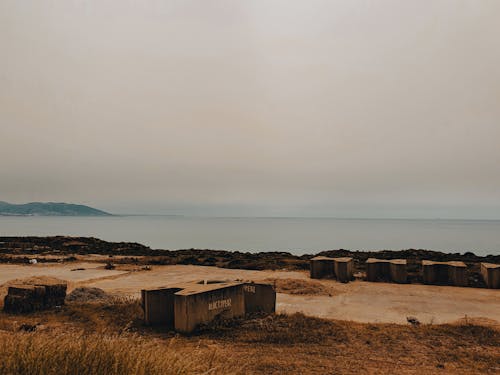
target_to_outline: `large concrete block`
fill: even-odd
[[[321,256],[311,258],[310,263],[310,277],[314,279],[327,278],[335,278],[339,281],[344,282],[349,282],[353,277],[353,262],[352,258],[345,257],[343,258],[333,258]]]
[[[467,266],[462,262],[458,261],[442,262],[438,262],[423,260],[422,263],[422,273],[424,284],[442,284],[458,286],[465,286],[468,284],[467,275]]]
[[[267,313],[274,313],[276,305],[276,292],[273,285],[269,284],[257,283],[251,282],[249,283],[245,283],[243,287],[244,292],[245,308],[245,312],[248,313],[262,312]]]
[[[152,325],[163,325],[181,332],[188,333],[193,331],[201,324],[206,324],[217,318],[227,319],[244,316],[246,312],[264,312],[271,313],[275,312],[276,300],[276,292],[271,284],[249,282],[245,283],[238,281],[224,281],[206,280],[177,284],[169,287],[146,290],[141,291],[145,323]]]
[[[175,330],[179,332],[189,333],[195,330],[198,325],[208,323],[217,318],[228,319],[245,315],[245,303],[243,287],[244,284],[240,282],[226,282],[228,283],[206,284],[193,284],[185,289],[175,293],[174,312],[174,322]]]
[[[500,264],[485,263],[481,263],[481,273],[484,280],[488,288],[500,289]]]
[[[369,258],[366,262],[366,281],[386,281],[400,283],[407,283],[407,277],[406,260],[402,259],[398,259],[388,260],[373,258]]]

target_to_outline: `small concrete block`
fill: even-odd
[[[400,283],[407,283],[407,271],[406,266],[407,264],[405,259],[395,259],[389,260],[373,258],[369,258],[366,262],[366,281],[386,281]]]
[[[336,279],[341,282],[350,282],[353,278],[353,259],[348,257],[343,258],[334,258],[334,271]]]
[[[334,268],[334,262],[333,258],[319,256],[311,259],[310,262],[310,277],[314,279],[327,278],[332,277],[333,279],[335,273]]]
[[[335,278],[339,281],[344,282],[349,282],[353,277],[353,262],[352,258],[346,257],[333,258],[321,256],[311,258],[310,263],[310,277],[314,279],[327,278]]]
[[[500,264],[485,263],[481,263],[481,274],[488,288],[500,289]]]
[[[458,286],[465,286],[468,284],[467,275],[467,268],[466,264],[460,261],[438,262],[423,260],[422,263],[422,273],[424,284],[444,284]]]

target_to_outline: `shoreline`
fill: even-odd
[[[484,283],[480,274],[480,262],[500,264],[500,255],[478,256],[471,252],[459,253],[447,253],[436,251],[420,249],[367,251],[355,251],[342,249],[322,251],[314,254],[296,255],[286,252],[261,252],[255,253],[236,251],[204,249],[190,249],[174,250],[154,249],[138,243],[124,242],[110,242],[91,237],[52,236],[48,237],[12,237],[0,237],[0,263],[29,263],[30,259],[36,258],[38,262],[48,263],[77,261],[77,257],[93,255],[107,256],[107,261],[117,264],[156,265],[185,265],[214,266],[222,268],[254,270],[309,270],[309,259],[316,256],[339,257],[352,257],[354,262],[354,273],[360,279],[365,270],[365,263],[368,258],[391,259],[406,259],[409,279],[409,283],[421,283],[421,260],[427,260],[443,262],[450,261],[463,261],[468,267],[468,279],[470,287],[485,287]]]

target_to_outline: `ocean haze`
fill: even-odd
[[[0,200],[18,203],[30,201],[64,201],[90,205],[114,213],[164,213],[217,216],[293,216],[500,219],[500,146],[500,47],[500,2],[483,0],[389,1],[148,1],[1,1],[0,6],[0,172]]]

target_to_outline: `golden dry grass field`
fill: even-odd
[[[204,328],[196,334],[185,336],[144,327],[141,322],[141,310],[138,300],[126,299],[93,304],[70,303],[60,309],[19,316],[0,313],[0,374],[187,374],[281,374],[285,373],[308,374],[395,374],[491,374],[500,372],[500,332],[497,328],[466,321],[457,324],[429,325],[365,324],[308,317],[301,314],[265,316],[254,316],[249,319],[221,322]]]

